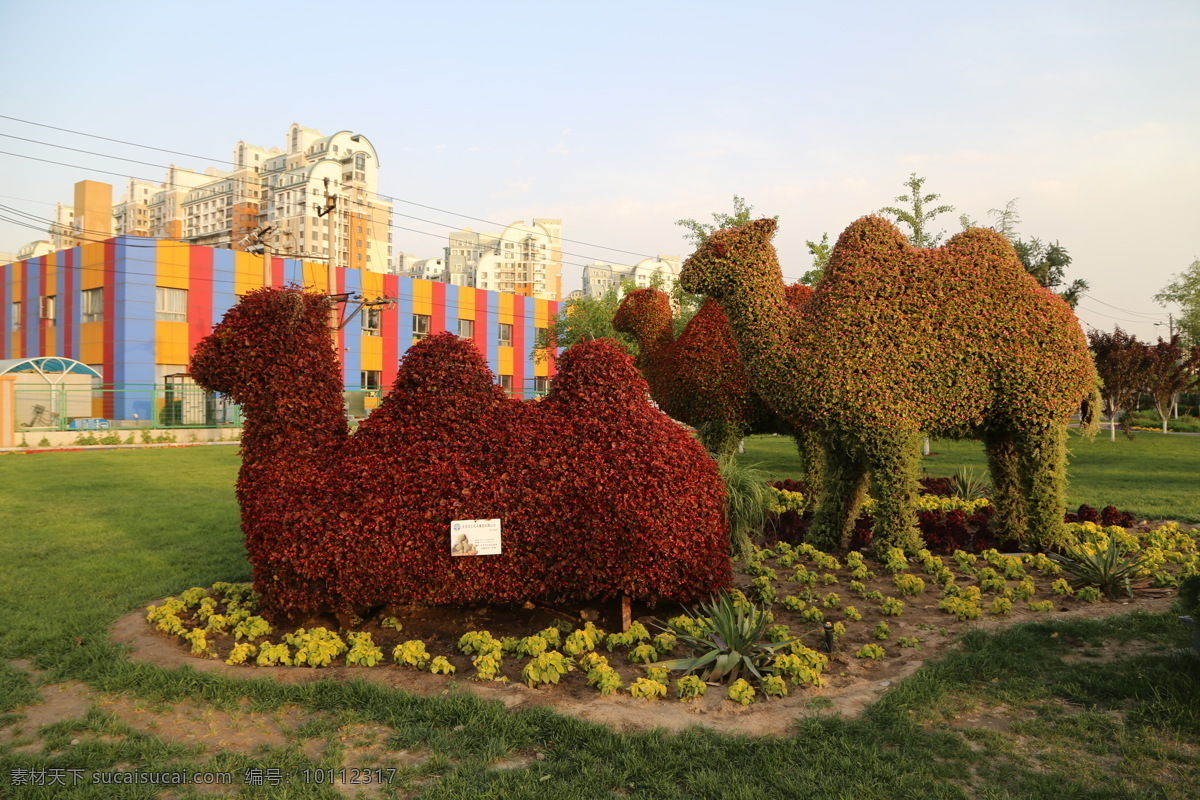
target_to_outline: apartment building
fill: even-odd
[[[622,265],[599,261],[584,266],[582,295],[590,297],[598,297],[603,295],[610,289],[615,288],[619,289],[623,282],[631,280],[638,288],[657,285],[668,292],[677,281],[682,265],[680,257],[675,255],[659,255],[641,261],[634,265]]]
[[[468,228],[450,233],[445,251],[445,281],[452,284],[557,301],[561,295],[562,249],[562,223],[560,219],[536,218],[529,224],[519,221],[511,224],[499,233],[476,232]]]

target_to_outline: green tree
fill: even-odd
[[[753,206],[747,205],[745,199],[736,195],[733,198],[734,214],[716,213],[711,214],[715,223],[703,223],[691,218],[678,220],[675,224],[683,228],[687,231],[684,235],[685,239],[693,249],[701,246],[715,232],[726,228],[739,226],[752,221]],[[772,218],[779,220],[777,216]]]
[[[1200,258],[1196,258],[1183,272],[1173,276],[1172,281],[1153,297],[1163,307],[1173,303],[1181,308],[1181,312],[1174,322],[1184,343],[1191,346],[1200,345]]]
[[[1057,292],[1073,310],[1090,285],[1085,280],[1077,279],[1067,284],[1065,274],[1072,261],[1069,251],[1057,241],[1045,244],[1038,237],[1032,237],[1027,240],[1020,238],[1016,230],[1021,221],[1017,208],[1018,197],[1007,202],[1005,209],[990,209],[988,213],[996,219],[993,229],[1005,236],[1012,244],[1023,266],[1042,286]]]
[[[926,248],[938,246],[945,233],[932,234],[928,229],[929,224],[940,214],[954,212],[954,206],[942,205],[931,208],[927,207],[941,198],[939,194],[931,193],[922,195],[922,187],[926,179],[918,176],[913,172],[906,184],[909,188],[909,193],[895,197],[895,202],[908,204],[907,208],[893,206],[881,208],[878,212],[889,214],[895,217],[897,221],[909,227],[910,231],[908,238],[910,245]]]
[[[825,232],[818,243],[807,239],[805,244],[812,258],[812,268],[803,274],[799,282],[804,285],[815,286],[823,276],[833,249],[833,244],[829,242],[829,234]]]
[[[543,358],[546,350],[552,348],[565,349],[578,342],[601,338],[615,339],[631,356],[638,356],[638,346],[630,335],[617,332],[612,325],[613,318],[624,294],[637,286],[632,281],[626,280],[618,287],[610,287],[603,295],[596,297],[581,296],[569,299],[563,303],[558,314],[552,319],[547,327],[538,331],[533,347],[533,358],[538,359]]]

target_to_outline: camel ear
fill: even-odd
[[[773,237],[777,229],[778,223],[776,218],[763,218],[752,223],[751,224],[755,231],[764,237],[768,241]]]

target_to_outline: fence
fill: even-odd
[[[163,384],[108,384],[92,387],[73,385],[20,386],[15,389],[15,431],[82,431],[118,428],[197,428],[242,427],[241,408],[222,396],[191,384],[167,383]],[[382,401],[383,391],[348,388],[342,393],[347,416],[353,419],[366,417]],[[527,386],[505,390],[513,399],[532,400],[545,396],[546,388],[531,383]]]

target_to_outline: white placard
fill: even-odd
[[[450,551],[452,556],[501,555],[501,519],[490,519],[488,520],[458,520],[452,521],[450,533]]]

